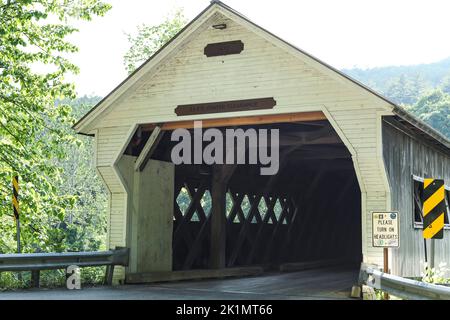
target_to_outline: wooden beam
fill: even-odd
[[[135,171],[142,171],[145,167],[146,164],[152,155],[162,137],[164,133],[161,129],[161,126],[157,125],[158,126],[155,126],[152,133],[146,143],[135,163]]]
[[[226,249],[226,195],[228,182],[236,168],[236,165],[217,165],[213,167],[211,194],[212,203],[211,214],[211,227],[210,260],[210,268],[215,269],[224,268],[226,263],[226,255],[225,257]]]
[[[216,127],[220,127],[253,125],[257,125],[277,123],[288,123],[301,121],[302,122],[307,122],[323,120],[327,120],[327,119],[324,113],[320,111],[316,111],[312,112],[306,112],[296,113],[280,114],[257,116],[232,117],[228,118],[212,119],[201,120],[203,128]],[[164,123],[161,127],[161,131],[174,130],[180,128],[190,129],[194,127],[194,123],[193,119],[188,121],[177,121]],[[143,126],[143,131],[149,131],[154,129],[156,125],[154,124],[148,124]]]

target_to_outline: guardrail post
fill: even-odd
[[[106,268],[105,280],[105,284],[110,285],[112,285],[113,279],[114,269],[114,265],[108,265]]]
[[[40,286],[40,270],[33,270],[31,273],[31,281],[32,287],[37,288],[41,287]]]

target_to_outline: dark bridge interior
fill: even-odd
[[[261,265],[271,268],[286,262],[310,261],[336,258],[360,261],[362,257],[361,242],[361,195],[350,154],[328,121],[315,121],[251,126],[256,129],[279,129],[280,150],[279,155],[280,166],[277,175],[260,176],[260,165],[236,165],[226,185],[225,209],[226,225],[225,267]],[[176,166],[173,239],[173,270],[206,269],[211,266],[211,220],[213,171],[217,166],[183,164]],[[152,158],[164,161],[171,161],[171,150],[175,143],[171,141],[170,132],[165,132]],[[127,154],[138,155],[151,133],[144,130],[137,132],[128,149]],[[249,146],[248,151],[258,146]]]

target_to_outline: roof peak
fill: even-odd
[[[448,148],[450,148],[450,142],[445,136],[411,114],[405,111],[400,107],[389,99],[339,70],[326,63],[314,56],[302,50],[258,25],[242,14],[219,0],[211,0],[209,5],[190,22],[179,32],[130,75],[101,101],[73,126],[80,133],[83,127],[99,114],[93,114],[93,110],[98,110],[101,105],[105,108],[121,95],[119,89],[132,78],[144,72],[145,68],[153,58],[161,53],[185,31],[189,28],[202,16],[214,7],[218,9],[223,9],[231,13],[237,18],[268,35],[273,41],[277,41],[301,54],[325,69],[335,73],[337,76],[347,80],[386,102],[392,107],[392,111],[399,116],[422,130]],[[216,4],[220,8],[215,7]]]

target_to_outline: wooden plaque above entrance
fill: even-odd
[[[208,44],[204,49],[204,54],[208,57],[220,56],[234,54],[240,54],[244,49],[244,44],[242,41],[238,40],[236,41],[232,41]]]
[[[228,101],[217,102],[196,104],[180,105],[175,109],[176,116],[182,116],[203,114],[218,113],[231,112],[246,111],[266,109],[271,109],[277,104],[273,97],[270,98],[265,98],[244,100]]]

